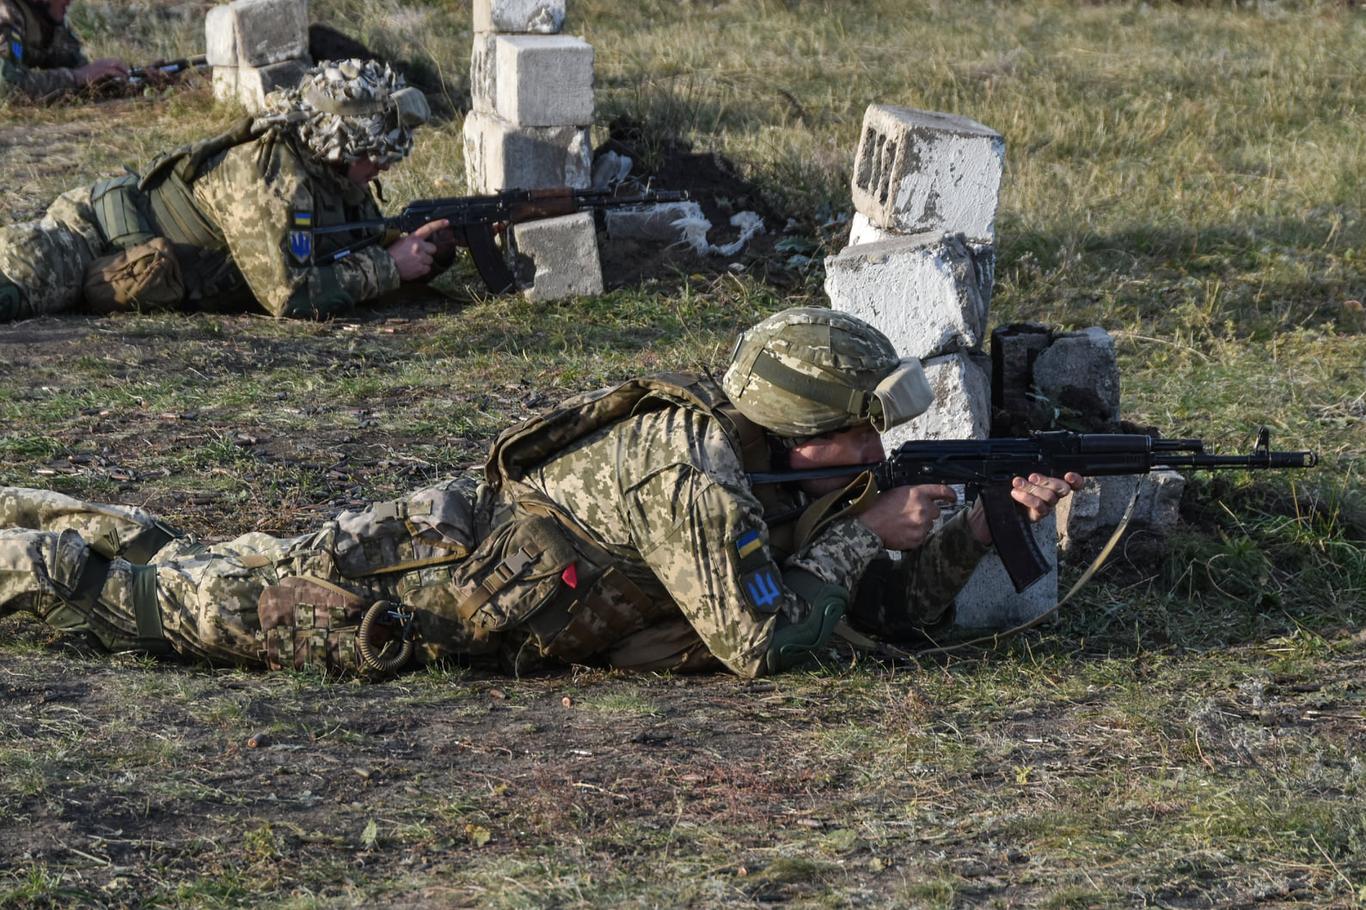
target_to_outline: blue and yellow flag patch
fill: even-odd
[[[311,262],[313,254],[313,235],[311,229],[313,225],[313,213],[295,210],[291,216],[292,229],[289,233],[288,237],[290,253],[298,264],[303,265]]]
[[[16,63],[22,64],[24,56],[24,48],[22,42],[17,39],[13,39],[8,41],[5,45],[8,51],[8,56]]]
[[[756,612],[768,614],[776,612],[781,605],[783,591],[780,572],[770,558],[763,545],[763,539],[758,529],[749,529],[736,536],[732,542],[737,556],[737,571],[740,577],[740,586],[745,599]]]

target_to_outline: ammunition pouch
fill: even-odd
[[[637,584],[616,567],[614,558],[557,511],[549,501],[521,500],[516,505],[514,517],[494,531],[452,574],[458,595],[456,606],[459,621],[477,639],[515,629],[525,632],[540,654],[566,661],[582,661],[600,654],[624,637],[645,628],[653,619],[652,601]]]
[[[158,235],[146,214],[146,199],[139,190],[140,177],[131,173],[122,176],[98,181],[91,189],[90,203],[98,226],[108,244],[118,250],[124,250],[144,244]]]
[[[96,314],[131,310],[140,312],[178,308],[185,301],[187,294],[180,266],[170,243],[164,238],[156,237],[150,241],[95,260],[86,269],[83,286],[83,296],[87,308]]]
[[[772,636],[766,658],[766,666],[769,673],[776,673],[807,661],[831,639],[836,625],[845,612],[849,602],[849,592],[843,588],[826,583],[804,570],[790,570],[783,575],[783,583],[811,607],[811,611],[803,622],[789,623],[780,618]]]
[[[299,576],[287,578],[264,589],[258,600],[258,617],[264,644],[265,662],[270,669],[313,669],[338,673],[360,673],[364,666],[357,642],[366,602],[362,597],[330,582],[316,578]]]

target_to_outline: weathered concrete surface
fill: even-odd
[[[704,217],[701,207],[695,200],[608,210],[604,213],[607,235],[611,238],[656,243],[677,243],[685,241],[683,227],[677,223],[685,219]]]
[[[1081,490],[1075,492],[1061,503],[1057,511],[1060,551],[1069,555],[1075,553],[1089,558],[1099,551],[1118,525],[1137,487],[1139,493],[1126,535],[1135,538],[1135,543],[1147,550],[1161,548],[1163,539],[1180,523],[1179,507],[1187,479],[1176,471],[1159,471],[1148,475],[1092,477]]]
[[[849,247],[826,260],[825,290],[833,307],[868,321],[888,335],[902,356],[922,359],[950,352],[978,348],[984,339],[990,297],[990,282],[994,267],[979,269],[978,261],[994,260],[994,253],[988,246],[974,251],[961,235],[945,236],[929,233]]]
[[[548,301],[583,295],[597,295],[604,291],[596,237],[596,227],[592,212],[581,212],[571,215],[522,223],[513,227],[513,237],[517,252],[519,283],[523,284],[525,296],[531,301]]]
[[[214,67],[237,67],[239,63],[236,35],[236,19],[231,5],[221,5],[214,7],[207,12],[205,20],[206,54],[207,62]]]
[[[587,129],[579,127],[518,127],[492,115],[472,113],[466,117],[463,130],[467,182],[472,193],[485,193],[514,188],[528,189],[564,186],[586,188],[591,182],[591,148]]]
[[[1051,343],[1034,361],[1034,394],[1031,404],[1035,412],[1032,421],[1036,427],[1061,426],[1081,432],[1112,432],[1117,428],[1120,415],[1120,382],[1114,340],[1103,328],[1091,327],[1080,332],[1056,334]]]
[[[985,438],[988,433],[990,417],[990,380],[985,355],[954,353],[924,360],[923,365],[928,383],[934,395],[934,403],[926,413],[884,435],[884,443],[889,450],[902,442],[913,439],[950,439]],[[886,334],[884,324],[873,323]],[[903,356],[909,356],[898,346]],[[899,340],[892,336],[894,344]]]
[[[1052,341],[1052,332],[1047,326],[1035,323],[1015,323],[994,328],[991,332],[992,386],[992,434],[998,436],[1023,436],[1035,429],[1049,429],[1032,424],[1033,367],[1036,360]]]
[[[472,44],[470,71],[471,108],[473,112],[484,114],[494,114],[496,107],[496,85],[497,71],[495,62],[497,34],[476,32]]]
[[[213,94],[216,101],[226,103],[239,103],[239,83],[238,66],[215,66],[212,75]]]
[[[850,237],[847,246],[854,246],[880,242],[893,239],[899,235],[874,225],[863,212],[855,211],[851,219]]]
[[[990,128],[964,117],[888,105],[871,105],[865,113],[861,138],[855,160],[852,187],[854,206],[877,228],[911,234],[933,231],[963,234],[975,241],[992,242],[1005,152],[1004,138]]]
[[[308,0],[235,0],[229,7],[235,23],[235,38],[239,65],[260,67],[308,58]]]
[[[985,557],[955,600],[955,625],[965,629],[1007,629],[1031,620],[1054,608],[1058,599],[1057,544],[1056,516],[1051,516],[1033,526],[1034,537],[1044,558],[1052,565],[1052,570],[1024,592],[1017,593],[999,557],[993,552]]]
[[[594,112],[594,51],[591,45],[576,36],[497,36],[493,43],[493,82],[494,112],[508,122],[524,127],[583,126],[592,123]]]
[[[474,30],[478,32],[557,34],[563,26],[566,12],[566,0],[474,0],[473,11]]]
[[[310,66],[306,61],[289,60],[283,62],[260,67],[243,66],[238,68],[238,97],[242,104],[249,112],[258,113],[264,110],[265,96],[270,92],[278,88],[295,86],[300,82]]]

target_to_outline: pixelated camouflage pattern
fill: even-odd
[[[965,510],[955,515],[934,532],[920,548],[903,554],[901,559],[894,562],[884,554],[870,566],[858,588],[848,614],[849,621],[858,629],[888,641],[904,641],[923,636],[927,630],[951,620],[951,607],[981,559],[992,547],[978,542],[972,534]]]
[[[807,398],[752,372],[757,358],[765,352],[796,373],[830,385],[845,396],[852,390],[872,391],[879,382],[901,364],[893,344],[880,331],[851,315],[824,308],[802,307],[786,309],[767,318],[748,330],[738,339],[731,364],[722,378],[722,388],[736,408],[750,420],[781,436],[804,437],[837,431],[858,421],[849,411]]]
[[[85,272],[92,261],[108,251],[90,203],[90,187],[67,191],[51,204],[41,219],[0,227],[0,275],[19,289],[18,305],[8,318],[28,318],[69,309],[80,302]]]
[[[633,416],[598,433],[527,475],[525,481],[562,505],[593,538],[619,559],[618,567],[648,593],[676,607],[711,653],[736,674],[751,676],[764,672],[764,658],[779,616],[796,623],[805,619],[809,606],[784,586],[770,612],[759,613],[746,599],[735,541],[748,531],[758,530],[767,549],[769,542],[761,504],[752,491],[734,444],[715,418],[693,408],[671,407]],[[882,548],[876,536],[852,519],[834,522],[803,550],[787,558],[780,568],[803,568],[827,583],[851,590],[864,568]]]
[[[203,213],[221,229],[232,258],[258,301],[272,316],[313,317],[329,315],[400,287],[398,268],[382,246],[367,246],[335,264],[317,265],[297,259],[289,250],[295,212],[310,213],[316,227],[381,217],[370,189],[355,185],[335,169],[300,153],[288,138],[271,134],[229,150],[205,166],[192,186],[195,201]],[[365,238],[362,233],[318,235],[316,253],[320,255]]]
[[[81,87],[73,71],[87,63],[78,39],[64,24],[56,24],[25,0],[0,0],[0,102],[18,100],[30,102],[46,103],[75,92]],[[21,50],[17,56],[14,49],[16,44]]]
[[[126,557],[131,561],[145,563],[171,538],[183,535],[141,508],[93,503],[53,491],[14,487],[0,487],[0,528],[19,528],[47,531],[75,530],[97,551],[108,557]]]

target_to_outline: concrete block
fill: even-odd
[[[205,19],[206,52],[207,62],[214,67],[236,67],[239,63],[239,58],[236,37],[236,22],[232,7],[228,5],[219,5],[209,10]]]
[[[884,444],[889,451],[902,442],[913,439],[921,440],[986,438],[990,422],[990,379],[985,355],[955,353],[925,360],[923,365],[928,383],[934,395],[934,403],[926,413],[884,435]]]
[[[597,244],[595,219],[590,211],[570,215],[522,223],[513,227],[513,238],[517,253],[519,282],[525,285],[524,295],[531,301],[547,301],[576,296],[602,294],[603,284]]]
[[[1160,553],[1165,537],[1175,529],[1180,519],[1179,507],[1187,479],[1176,471],[1158,471],[1148,475],[1090,477],[1083,488],[1062,501],[1057,510],[1060,552],[1090,560],[1107,541],[1121,520],[1135,489],[1140,490],[1126,534],[1131,544],[1121,544],[1120,554],[1135,556],[1135,544],[1143,556],[1154,556]]]
[[[235,23],[236,44],[240,66],[262,67],[308,57],[308,0],[235,0],[230,7]]]
[[[493,87],[496,114],[512,124],[531,127],[584,125],[592,122],[594,111],[593,74],[594,52],[593,47],[579,38],[567,36],[497,36],[494,41],[493,64],[496,70]]]
[[[825,290],[833,308],[863,318],[885,333],[904,357],[924,358],[979,347],[984,338],[990,290],[983,298],[984,280],[978,275],[977,258],[961,235],[922,234],[849,247],[826,260]]]
[[[1060,426],[1082,432],[1114,432],[1117,428],[1120,415],[1120,382],[1114,341],[1104,329],[1092,327],[1079,332],[1055,335],[1051,344],[1034,361],[1034,422],[1037,427]]]
[[[1003,137],[987,127],[968,118],[887,105],[868,106],[854,166],[852,189],[854,205],[875,227],[910,234],[932,231],[962,233],[972,240],[994,242],[994,229],[1005,150]]]
[[[606,231],[610,239],[657,243],[679,243],[684,241],[684,230],[676,223],[683,219],[704,217],[701,207],[696,201],[686,201],[605,210]]]
[[[467,185],[471,193],[489,193],[512,188],[529,189],[565,186],[585,189],[591,182],[591,148],[587,127],[517,127],[493,115],[472,113],[466,116],[463,129]]]
[[[994,328],[991,333],[992,419],[991,433],[995,436],[1023,436],[1035,429],[1047,429],[1032,425],[1033,368],[1038,355],[1046,350],[1052,339],[1052,333],[1047,326],[1031,323],[1016,323]]]
[[[892,232],[876,226],[863,213],[855,211],[851,220],[850,236],[848,242],[848,246],[853,246],[880,242],[893,239],[899,235]]]
[[[1045,559],[1053,565],[1052,570],[1024,592],[1017,593],[999,557],[994,552],[986,555],[955,599],[954,622],[959,628],[979,630],[1004,630],[1036,618],[1054,607],[1058,599],[1057,544],[1056,516],[1050,516],[1033,527],[1034,536]]]
[[[483,114],[494,114],[496,109],[496,83],[497,69],[495,64],[496,44],[497,36],[491,33],[476,33],[473,40],[470,69],[471,107],[472,111]]]
[[[261,112],[265,105],[265,96],[275,89],[295,86],[299,83],[309,68],[306,62],[295,60],[283,62],[260,67],[243,66],[238,68],[238,96],[241,103],[249,112],[256,113]]]
[[[226,103],[239,103],[239,81],[238,68],[234,66],[214,66],[212,75],[213,93],[215,101]]]
[[[476,32],[490,32],[556,34],[562,29],[566,12],[566,0],[474,0],[473,12],[474,28]]]

